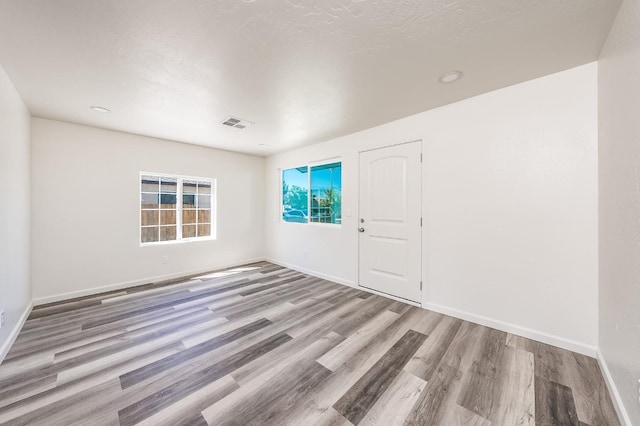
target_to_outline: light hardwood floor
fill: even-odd
[[[0,369],[0,424],[17,425],[272,425],[590,425],[619,425],[596,360],[591,358],[309,276],[267,263],[259,263],[171,283],[158,283],[35,308]]]

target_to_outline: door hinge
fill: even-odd
[[[422,228],[423,224],[423,220],[421,216],[420,221],[420,225]]]
[[[424,282],[420,281],[420,288],[421,292],[423,288],[423,283]]]
[[[421,152],[420,157],[420,161],[422,164],[423,159],[423,155]]]

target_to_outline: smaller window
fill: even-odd
[[[332,163],[319,164],[311,166],[304,166],[282,170],[282,201],[281,208],[283,221],[298,223],[314,223],[341,224],[341,190],[342,186],[341,179],[341,162],[330,162]]]

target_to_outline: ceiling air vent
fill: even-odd
[[[255,123],[245,120],[233,117],[229,117],[224,121],[222,123],[223,125],[236,128],[239,129],[244,129],[250,126]]]

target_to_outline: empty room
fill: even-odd
[[[184,425],[378,425],[507,426],[522,425],[631,426],[640,424],[640,0],[0,0],[0,367],[0,425]]]

